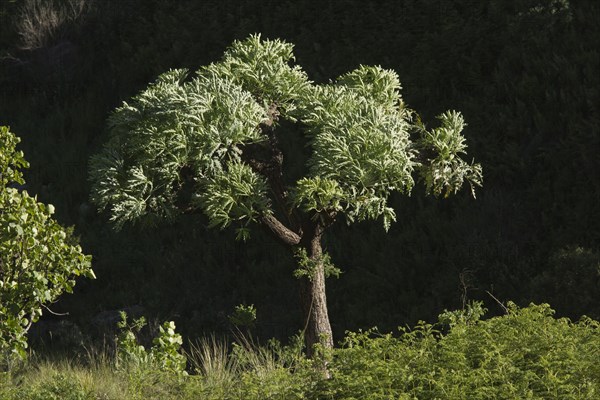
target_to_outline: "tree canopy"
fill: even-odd
[[[458,190],[466,179],[472,186],[481,185],[481,167],[477,164],[468,164],[458,156],[467,148],[461,132],[465,124],[460,113],[452,111],[440,115],[440,128],[428,130],[420,123],[416,114],[407,108],[400,95],[400,83],[396,72],[377,67],[362,66],[330,83],[315,85],[294,62],[293,45],[279,40],[262,40],[258,34],[243,41],[237,41],[226,51],[222,60],[201,68],[192,75],[186,70],[172,70],[163,74],[146,89],[116,110],[109,119],[110,140],[103,151],[91,159],[92,200],[102,209],[107,208],[118,229],[127,221],[172,218],[182,211],[201,210],[209,217],[211,227],[237,226],[239,238],[247,238],[250,224],[274,213],[277,204],[287,210],[290,206],[325,219],[340,213],[350,222],[381,218],[386,229],[397,216],[387,203],[390,193],[395,190],[409,194],[414,185],[413,173],[424,182],[428,193],[447,195]],[[296,182],[275,182],[274,169],[280,168],[283,154],[275,154],[277,137],[272,130],[281,119],[301,123],[312,153],[306,163],[306,175]],[[277,135],[287,134],[274,130]]]

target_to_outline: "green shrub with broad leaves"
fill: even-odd
[[[175,332],[175,323],[172,321],[166,321],[159,328],[158,335],[154,338],[152,348],[148,350],[138,342],[136,335],[146,324],[145,318],[136,319],[130,324],[128,324],[126,315],[123,311],[120,316],[122,318],[118,325],[121,331],[117,339],[117,367],[129,370],[148,370],[153,369],[185,375],[186,359],[184,355],[180,353],[182,342],[183,344],[181,335]]]
[[[64,292],[71,292],[75,284],[75,277],[82,275],[95,278],[91,267],[91,256],[83,254],[71,228],[64,228],[53,219],[54,207],[38,202],[36,197],[32,197],[24,190],[20,191],[18,186],[25,184],[20,170],[29,166],[21,151],[15,149],[20,140],[5,127],[0,127],[0,354],[11,353],[24,357],[27,346],[26,334],[31,325],[39,319],[45,306],[53,302]]]

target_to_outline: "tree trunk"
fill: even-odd
[[[268,214],[262,216],[261,221],[268,230],[283,244],[292,250],[299,246],[305,250],[310,263],[313,267],[309,273],[310,277],[303,277],[300,282],[301,292],[301,301],[305,319],[304,337],[307,350],[307,356],[312,359],[315,354],[314,347],[318,343],[326,350],[333,349],[333,339],[331,326],[329,321],[326,298],[325,279],[325,274],[321,241],[325,229],[321,221],[306,220],[302,225],[302,229],[296,232],[288,228],[273,215]],[[326,377],[328,375],[325,363],[323,367]]]
[[[333,349],[333,337],[327,309],[324,266],[322,258],[322,254],[321,237],[324,229],[318,224],[313,231],[312,235],[308,234],[306,240],[302,240],[302,245],[306,250],[309,259],[314,262],[315,268],[310,278],[302,278],[301,285],[302,304],[304,313],[306,319],[305,340],[307,350],[307,354],[310,359],[314,356],[314,345],[318,343],[325,349]]]

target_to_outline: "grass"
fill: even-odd
[[[6,372],[0,372],[0,400],[102,400],[235,399],[296,398],[287,396],[289,388],[286,382],[293,379],[290,350],[274,342],[266,346],[259,346],[242,336],[232,345],[214,336],[209,336],[190,343],[189,350],[184,352],[188,363],[187,374],[177,374],[172,371],[161,371],[159,367],[151,362],[125,365],[111,349],[86,350],[75,356],[66,353],[52,354],[33,354],[25,361],[13,361]],[[299,361],[308,362],[298,352]]]
[[[115,373],[111,363],[99,360],[88,360],[92,362],[86,364],[65,357],[60,359],[46,359],[35,356],[20,367],[3,376],[4,385],[0,386],[0,395],[3,400],[21,400],[30,399],[34,400],[107,399],[132,399],[125,376]]]
[[[318,363],[305,358],[298,337],[287,347],[273,340],[261,347],[241,335],[234,344],[211,336],[192,342],[186,354],[187,372],[166,367],[156,349],[139,351],[140,360],[129,363],[119,359],[121,353],[104,348],[79,354],[33,355],[25,361],[12,363],[6,372],[0,372],[0,400],[138,400],[201,399],[205,400],[334,399],[338,400],[431,399],[467,400],[476,399],[598,399],[600,395],[600,324],[586,317],[578,322],[555,318],[549,306],[509,307],[505,316],[479,320],[483,310],[476,305],[468,310],[442,313],[438,324],[421,323],[411,329],[402,329],[396,334],[381,334],[374,330],[348,334],[340,346],[328,355],[330,379],[324,378]]]
[[[218,340],[214,335],[191,344],[190,351],[186,354],[193,371],[203,378],[206,386],[213,388],[223,388],[223,390],[230,390],[235,386],[236,376],[239,370],[239,363],[233,358],[229,356],[229,347],[226,341],[222,340]]]

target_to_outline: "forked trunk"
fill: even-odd
[[[319,344],[326,350],[333,348],[333,337],[327,309],[325,279],[325,275],[321,242],[322,228],[318,225],[313,234],[303,244],[306,250],[309,260],[313,262],[314,268],[310,278],[302,278],[301,285],[302,304],[304,313],[306,319],[305,340],[307,348],[307,354],[310,359],[314,356],[314,345]]]

